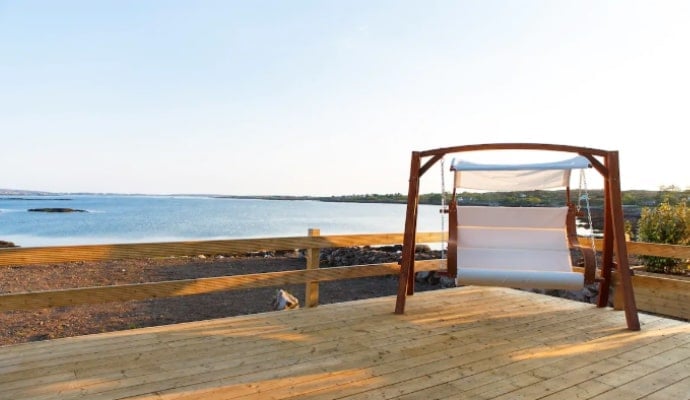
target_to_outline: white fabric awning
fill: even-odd
[[[455,172],[455,188],[497,191],[514,191],[550,189],[569,186],[571,170],[591,167],[589,160],[581,155],[567,160],[553,162],[522,164],[482,164],[453,159],[451,163],[451,170]]]

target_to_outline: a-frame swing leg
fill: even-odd
[[[610,199],[610,183],[607,176],[604,183],[604,196],[605,200],[604,209],[604,230],[602,252],[602,262],[601,281],[599,287],[599,293],[597,305],[600,308],[606,307],[608,304],[610,289],[612,282],[613,258],[613,236],[612,209]]]
[[[632,274],[629,265],[627,248],[625,238],[624,217],[622,207],[622,198],[619,177],[619,161],[617,152],[610,152],[607,158],[607,165],[609,172],[609,183],[608,191],[609,205],[611,209],[611,216],[616,257],[618,266],[618,271],[621,283],[620,288],[623,292],[624,308],[628,329],[635,331],[640,331],[640,325],[636,305],[631,278]]]
[[[620,289],[623,293],[624,309],[628,329],[635,331],[641,330],[632,284],[632,274],[629,266],[627,249],[625,240],[624,218],[622,208],[622,198],[620,186],[618,152],[610,152],[606,158],[606,166],[608,171],[605,182],[605,200],[603,258],[602,279],[597,307],[605,307],[608,303],[610,285],[613,266],[613,255],[615,251],[620,283]]]
[[[420,154],[417,152],[412,152],[408,194],[408,198],[403,243],[403,252],[401,262],[401,269],[398,288],[395,312],[397,314],[403,314],[405,309],[406,295],[413,294],[414,288],[414,265],[417,215],[418,209],[420,172]]]

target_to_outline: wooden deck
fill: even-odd
[[[641,332],[626,331],[623,313],[565,300],[508,289],[467,287],[419,293],[409,298],[405,315],[394,315],[395,296],[279,312],[0,347],[0,399],[268,399],[279,398],[324,399],[348,398],[369,399],[600,399],[690,399],[690,323],[641,314]]]

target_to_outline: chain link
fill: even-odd
[[[592,250],[595,255],[595,268],[598,269],[598,261],[596,255],[596,250],[593,224],[587,184],[585,170],[581,168],[580,173],[580,188],[578,200],[578,204],[577,208],[579,213],[581,206],[581,201],[584,197],[587,213],[587,220],[589,228],[590,234],[589,234],[591,245]],[[582,193],[581,195],[583,186],[585,193],[583,197]]]
[[[446,194],[445,183],[445,173],[444,160],[446,159],[442,157],[440,161],[441,171],[441,231],[442,233],[446,231],[447,227],[446,228],[445,215],[446,209],[445,198]],[[445,259],[445,248],[447,245],[447,241],[442,240],[441,255],[441,259]]]

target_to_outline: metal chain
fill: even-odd
[[[583,196],[582,198],[583,180],[585,184],[586,187],[586,180],[584,177],[584,170],[580,168],[580,175],[578,191],[578,199],[576,209],[578,212],[581,211],[581,203]]]
[[[445,206],[446,208],[445,199],[446,192],[445,185],[445,175],[444,158],[442,157],[440,161],[441,171],[441,230],[442,234],[446,230],[445,215]],[[445,258],[444,248],[445,250],[444,243],[447,247],[447,242],[442,240],[441,259]]]
[[[595,243],[594,230],[590,205],[585,170],[581,168],[580,173],[580,194],[584,185],[585,196],[579,194],[578,205],[578,212],[580,209],[580,201],[584,197],[587,212],[588,224],[590,232],[589,236],[592,250],[595,255],[595,268],[599,269],[598,268],[598,263],[596,255],[596,248]]]

